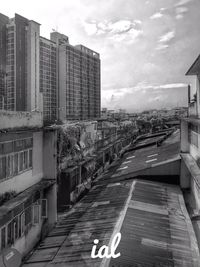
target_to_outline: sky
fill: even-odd
[[[200,14],[200,0],[55,0],[36,0],[32,1],[28,0],[7,0],[2,2],[0,12],[10,17],[17,13],[29,19],[35,20],[41,24],[40,32],[42,36],[49,38],[52,29],[56,30],[68,36],[71,44],[82,44],[100,53],[101,61],[101,106],[110,109],[125,109],[129,112],[133,112],[156,108],[169,108],[187,105],[187,84],[191,82],[191,77],[184,76],[186,72],[200,53],[200,26],[199,22]]]

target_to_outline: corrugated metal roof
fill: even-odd
[[[140,266],[144,267],[165,266],[185,266],[189,267],[196,266],[200,266],[198,247],[190,219],[187,213],[181,191],[178,187],[164,184],[144,181],[137,181],[130,201],[121,230],[122,238],[117,251],[120,251],[121,255],[120,258],[112,259],[109,266]]]
[[[116,229],[122,233],[122,239],[117,250],[121,252],[121,256],[115,260],[111,260],[110,266],[133,267],[178,266],[185,267],[199,266],[198,257],[197,245],[191,222],[188,215],[181,192],[178,186],[174,186],[153,182],[149,182],[141,180],[131,180],[127,181],[123,180],[123,172],[128,170],[117,171],[120,166],[129,165],[129,173],[134,173],[135,169],[140,168],[146,168],[156,162],[145,163],[147,158],[155,158],[155,153],[160,162],[173,158],[177,153],[179,146],[178,138],[179,133],[176,133],[165,143],[160,147],[150,147],[142,149],[138,151],[127,153],[124,158],[114,164],[104,177],[97,181],[95,185],[86,196],[67,213],[61,216],[55,228],[50,232],[48,236],[36,249],[23,267],[64,267],[105,266],[101,259],[91,259],[90,255],[92,248],[94,239],[100,239],[99,246],[110,244],[111,238],[116,231]],[[119,219],[123,223],[120,231],[119,223]],[[117,178],[111,176],[116,173],[119,174]],[[126,161],[131,161],[130,165]],[[133,185],[134,189],[132,194]]]
[[[117,222],[123,209],[130,192],[132,182],[127,183],[123,182],[124,183],[110,184],[109,188],[106,184],[98,185],[92,188],[92,189],[80,202],[76,204],[74,208],[61,218],[56,226],[37,248],[23,266],[26,267],[44,266],[59,266],[57,267],[66,266],[74,267],[81,266],[100,266],[101,259],[91,259],[90,255],[92,248],[94,239],[100,239],[99,245],[108,243],[112,235]]]
[[[140,266],[144,267],[167,266],[186,266],[188,267],[199,266],[199,257],[196,239],[194,233],[191,222],[187,213],[181,191],[178,186],[140,180],[136,180],[133,182],[124,183],[102,184],[97,186],[76,205],[74,209],[60,219],[57,225],[49,235],[37,248],[22,267],[51,267],[55,266],[59,267],[66,266],[74,267],[81,266],[102,266],[102,259],[92,259],[90,258],[94,238],[100,240],[99,247],[104,244],[108,245],[117,227],[122,234],[122,238],[116,253],[120,252],[121,256],[108,262],[106,266]],[[118,225],[119,218],[123,221],[121,231]],[[134,184],[134,188],[131,192],[131,184]]]

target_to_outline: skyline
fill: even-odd
[[[185,74],[200,52],[198,47],[199,37],[197,28],[200,10],[198,0],[178,0],[174,1],[170,0],[145,1],[141,0],[129,1],[114,0],[97,2],[89,0],[69,2],[61,0],[57,1],[54,6],[52,2],[42,1],[44,2],[34,1],[34,4],[23,1],[14,2],[10,0],[2,4],[1,12],[7,16],[12,17],[17,13],[31,20],[35,20],[41,24],[41,36],[48,38],[50,37],[50,32],[54,29],[68,36],[70,43],[74,45],[80,43],[100,53],[101,58],[102,94],[102,107],[106,107],[110,109],[117,108],[124,108],[128,111],[141,111],[145,109],[155,108],[181,106],[186,105],[187,101],[187,93],[186,88],[190,80]]]

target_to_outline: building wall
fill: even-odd
[[[94,119],[100,117],[100,63],[99,54],[89,49],[82,46],[77,46],[73,47],[66,41],[61,42],[62,36],[63,35],[57,36],[57,43],[62,42],[59,46],[59,67],[58,65],[59,73],[59,118],[62,120],[79,120]],[[56,37],[51,39],[55,41]]]
[[[28,111],[39,110],[39,101],[40,96],[39,91],[39,86],[40,78],[39,80],[40,70],[39,66],[40,62],[40,52],[39,48],[40,42],[40,26],[37,22],[31,21],[28,22],[28,27],[25,29],[27,33],[27,40],[25,54],[27,53],[27,57],[26,61],[27,67],[27,89],[26,98],[27,106],[26,108]]]
[[[6,85],[5,102],[6,110],[16,110],[16,26],[14,20],[15,19],[11,19],[7,25],[7,33],[6,40],[7,44],[6,57]],[[21,92],[19,96],[21,99]]]
[[[67,103],[66,94],[66,82],[67,78],[66,63],[66,50],[64,45],[60,45],[58,49],[59,49],[59,77],[58,75],[59,82],[58,80],[59,86],[59,90],[58,95],[59,93],[58,106],[58,114],[59,118],[61,121],[65,121],[66,119],[66,112],[67,106],[66,108]]]
[[[4,51],[3,55],[2,60],[5,61],[4,57],[6,56],[6,74],[5,83],[6,89],[4,89],[5,95],[4,103],[5,102],[4,108],[7,110],[18,111],[30,111],[39,109],[40,94],[39,93],[39,43],[40,25],[34,21],[30,21],[27,19],[17,14],[16,13],[14,18],[8,20],[6,25],[6,29],[1,27],[0,31],[3,38],[5,42],[3,42],[4,48],[3,46]],[[4,15],[0,15],[2,23],[6,20]],[[2,83],[2,79],[0,79],[0,84]],[[1,106],[2,104],[2,98],[1,100]]]
[[[40,92],[42,92],[43,96],[43,111],[44,121],[54,122],[57,118],[57,99],[58,95],[57,84],[57,50],[56,52],[57,47],[55,43],[51,41],[44,38],[40,37]]]
[[[14,140],[18,141],[23,140],[32,139],[32,145],[27,147],[17,148],[15,150],[11,150],[6,153],[1,151],[0,155],[0,159],[7,157],[6,158],[6,164],[0,166],[3,168],[9,169],[10,164],[8,166],[7,159],[8,155],[14,156],[17,152],[18,156],[18,162],[20,166],[20,157],[19,153],[23,153],[23,151],[28,151],[27,156],[27,161],[31,160],[29,152],[32,154],[32,162],[31,166],[24,167],[20,172],[19,166],[17,175],[11,171],[11,175],[5,178],[1,177],[0,184],[0,194],[11,191],[11,190],[19,193],[23,191],[33,185],[39,182],[43,177],[43,133],[41,130],[40,132],[30,133],[26,133],[18,135],[16,134],[8,134],[0,136],[0,144],[4,144]],[[9,148],[5,148],[8,150]],[[11,159],[14,160],[14,158]],[[24,163],[24,158],[23,161]]]
[[[7,24],[9,19],[8,17],[3,15],[4,14],[0,14],[0,52],[0,90],[0,110],[5,108],[5,90],[6,72],[6,31],[7,33],[6,24]]]
[[[27,74],[29,70],[27,68],[27,38],[28,20],[25,18],[17,14],[15,14],[15,45],[15,56],[16,60],[15,65],[16,93],[16,109],[17,111],[21,111],[26,110],[27,106],[26,100],[27,96]]]
[[[38,112],[24,112],[6,111],[0,111],[0,121],[1,121],[0,125],[0,129],[5,129],[25,127],[31,127],[29,128],[37,127],[39,128],[43,126],[42,113]]]
[[[34,132],[33,135],[33,171],[32,176],[33,174],[32,180],[32,184],[34,184],[39,181],[39,180],[43,178],[43,131],[39,131],[41,132]]]

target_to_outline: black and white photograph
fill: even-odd
[[[13,0],[1,1],[0,6],[0,267],[200,267],[200,0]]]

